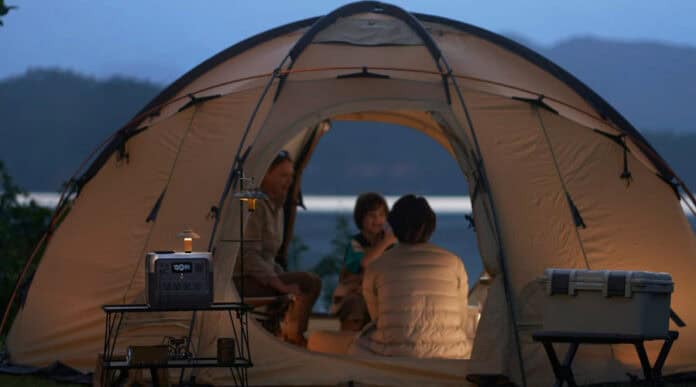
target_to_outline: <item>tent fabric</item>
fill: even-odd
[[[144,258],[146,251],[178,249],[177,233],[189,226],[201,235],[194,249],[214,252],[215,301],[239,300],[231,278],[239,245],[239,206],[226,191],[233,168],[245,154],[244,173],[259,183],[277,151],[286,148],[297,157],[319,123],[332,120],[371,120],[406,125],[435,139],[457,162],[469,184],[479,251],[491,280],[470,359],[456,360],[317,354],[282,343],[252,320],[249,331],[254,366],[248,374],[253,385],[335,384],[351,381],[380,385],[465,384],[466,374],[505,374],[519,384],[539,385],[551,382],[552,374],[540,344],[531,341],[531,333],[541,328],[544,295],[536,279],[549,267],[667,271],[676,279],[672,306],[686,322],[696,317],[696,306],[693,302],[696,240],[669,181],[675,177],[667,164],[629,123],[592,91],[557,66],[513,42],[473,26],[426,15],[413,15],[383,3],[365,2],[341,8],[324,19],[309,19],[274,29],[223,51],[176,81],[122,128],[86,173],[67,217],[52,235],[28,293],[7,339],[12,362],[42,367],[57,360],[82,371],[92,370],[103,343],[103,304],[143,302]],[[641,364],[630,347],[582,347],[574,366],[579,384],[625,379],[625,372],[638,373]],[[184,335],[190,322],[188,314],[164,314],[130,317],[122,328],[117,351],[124,351],[128,344],[159,343],[164,335]],[[233,334],[226,315],[206,313],[196,319],[194,350],[201,355],[215,355],[216,339]],[[682,328],[664,370],[668,373],[696,371],[696,327]],[[221,384],[230,383],[228,372],[202,369],[199,376]],[[622,179],[624,151],[632,180]],[[129,160],[120,159],[116,150],[124,145]],[[602,133],[621,137],[625,148]],[[649,345],[649,355],[656,356],[655,345]],[[364,70],[381,77],[364,77]]]

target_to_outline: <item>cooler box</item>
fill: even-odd
[[[558,332],[570,332],[643,335],[649,337],[662,337],[668,334],[670,311],[670,299],[674,285],[670,274],[666,273],[627,271],[556,269],[546,269],[542,282],[546,288],[547,298],[544,312],[543,323],[544,330]]]
[[[213,278],[212,255],[208,252],[193,252],[189,253],[168,251],[166,252],[152,252],[147,254],[145,263],[147,303],[154,309],[179,308],[200,308],[209,306],[213,300]]]

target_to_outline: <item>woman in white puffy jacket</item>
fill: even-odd
[[[372,321],[354,342],[350,351],[354,354],[369,353],[390,356],[404,356],[424,358],[469,358],[473,339],[467,326],[467,297],[468,291],[467,274],[460,258],[448,251],[428,242],[436,226],[436,217],[426,200],[422,197],[407,195],[400,198],[394,205],[388,217],[388,221],[399,242],[396,246],[368,265],[365,271],[363,282],[363,292]]]

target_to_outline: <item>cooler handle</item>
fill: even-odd
[[[686,325],[682,319],[678,316],[674,310],[670,308],[670,318],[677,326],[681,328],[686,326]]]
[[[630,298],[632,294],[631,283],[632,272],[613,272],[608,270],[604,272],[604,278],[602,292],[604,297],[623,297]]]

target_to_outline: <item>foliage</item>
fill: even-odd
[[[19,7],[7,5],[4,2],[4,0],[0,0],[0,17],[6,16],[9,12],[9,11],[17,8]],[[4,25],[3,24],[2,20],[0,18],[0,26]]]
[[[331,304],[331,299],[337,283],[338,276],[343,266],[343,260],[346,249],[350,241],[351,235],[348,218],[345,216],[338,216],[336,219],[335,234],[331,242],[332,249],[328,254],[324,255],[316,265],[311,270],[322,278],[322,294],[319,301],[320,305],[316,305],[326,311]]]
[[[22,204],[18,201],[19,197],[26,195],[20,188],[16,186],[5,168],[4,163],[0,160],[0,180],[2,192],[0,196],[0,268],[0,305],[3,313],[22,268],[46,229],[50,220],[51,214],[50,210],[38,206],[33,200],[26,204]]]
[[[311,270],[321,276],[334,275],[338,275],[343,265],[343,258],[352,234],[350,231],[348,219],[346,216],[338,216],[336,219],[335,230],[335,234],[331,242],[332,249],[328,254],[324,255],[314,268]]]
[[[57,382],[44,378],[33,376],[20,376],[0,374],[0,386],[7,387],[34,387],[38,386],[45,387],[49,387],[53,386],[60,387],[81,387],[82,385]],[[654,385],[647,382],[639,382],[623,383],[620,382],[616,383],[607,383],[588,385],[584,387],[632,387],[646,386]],[[663,385],[666,387],[696,387],[696,382],[673,383],[667,382]]]
[[[295,271],[301,271],[300,263],[303,257],[309,249],[308,245],[298,236],[294,235],[289,245],[288,250],[287,257],[288,267],[288,271],[292,272]]]
[[[36,376],[24,375],[10,375],[0,374],[0,385],[4,387],[38,387],[36,386],[47,387],[55,386],[58,387],[83,387],[82,385],[76,384],[59,382]]]

